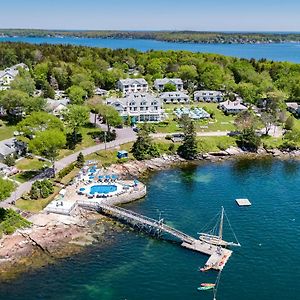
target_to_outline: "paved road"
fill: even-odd
[[[10,203],[20,198],[22,195],[30,190],[33,183],[36,180],[49,177],[49,169],[35,177],[29,181],[19,185],[17,189],[12,194],[10,197],[0,202],[0,207],[10,207]],[[55,163],[55,168],[57,172],[64,168],[76,160],[79,152],[82,152],[85,156],[98,151],[105,149],[105,144],[102,143],[85,149],[77,152],[66,157],[56,162]],[[134,141],[136,138],[136,133],[131,129],[133,128],[127,128],[116,129],[117,137],[115,141],[110,142],[106,144],[106,149],[111,149],[126,143]],[[198,132],[196,136],[226,136],[230,131],[218,131],[216,132]],[[275,126],[270,130],[269,134],[277,137],[282,135],[282,131],[276,126]],[[162,138],[168,135],[172,135],[172,133],[165,134],[163,133],[152,134],[152,138]],[[97,119],[96,125],[104,129],[106,128],[106,125],[101,124]],[[95,116],[91,115],[91,121],[94,122],[94,117]]]
[[[36,180],[49,177],[49,172],[51,172],[51,169],[47,169],[46,171],[31,179],[30,181],[20,184],[10,197],[0,202],[0,207],[10,207],[10,203],[20,198],[26,192],[30,191],[32,185]],[[86,155],[105,149],[105,144],[102,143],[77,152],[66,157],[56,162],[55,163],[55,168],[57,172],[59,171],[73,162],[76,161],[79,152],[81,152]],[[114,141],[106,143],[106,149],[111,149],[126,143],[134,141],[136,139],[136,135],[131,128],[125,128],[121,129],[116,129],[117,137]]]
[[[213,132],[197,132],[197,136],[201,137],[218,136],[224,136],[228,135],[229,131],[217,131]],[[182,132],[178,132],[174,133],[154,133],[150,135],[154,138],[163,138],[167,136],[168,135],[178,134],[182,134]]]

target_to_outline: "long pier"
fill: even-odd
[[[168,225],[164,224],[162,220],[156,220],[129,210],[119,207],[99,202],[97,203],[89,201],[77,201],[78,205],[84,208],[94,209],[104,214],[131,225],[134,227],[147,232],[153,235],[160,236],[164,233],[166,233],[174,237],[180,241],[182,247],[205,254],[210,256],[204,267],[204,270],[213,269],[218,270],[222,270],[232,253],[232,251],[201,241],[190,236]]]

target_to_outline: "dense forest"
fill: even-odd
[[[52,30],[30,29],[0,29],[0,36],[18,36],[41,37],[53,37],[57,36],[64,37],[76,37],[99,38],[114,38],[137,39],[151,39],[163,41],[176,42],[212,43],[274,43],[300,41],[300,33],[273,33],[239,32],[234,33],[230,32],[215,32],[193,31],[124,31],[102,30],[76,31]]]
[[[185,51],[154,51],[142,52],[132,49],[119,49],[115,50],[66,45],[36,45],[20,43],[0,43],[0,69],[22,62],[26,63],[29,67],[31,80],[26,77],[27,87],[23,84],[21,79],[14,82],[18,90],[29,88],[31,94],[34,87],[43,90],[45,95],[49,97],[54,93],[53,89],[68,90],[71,94],[92,97],[94,86],[106,89],[115,89],[116,80],[130,76],[145,77],[150,84],[157,78],[166,77],[179,77],[183,79],[186,89],[191,92],[197,89],[223,90],[240,94],[246,102],[255,103],[262,98],[278,97],[284,100],[295,101],[300,101],[300,64],[252,59],[248,60],[213,54],[192,53]]]

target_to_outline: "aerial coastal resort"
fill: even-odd
[[[143,231],[155,237],[161,238],[163,234],[167,234],[178,240],[181,246],[190,250],[210,256],[204,266],[199,268],[200,272],[214,271],[218,272],[215,282],[211,283],[201,283],[197,290],[202,291],[213,290],[213,299],[216,300],[217,289],[222,271],[232,254],[232,250],[226,248],[233,246],[241,246],[238,241],[223,207],[219,213],[207,224],[199,234],[199,238],[195,238],[170,226],[166,225],[163,219],[156,220],[123,208],[117,205],[126,203],[143,198],[146,194],[146,187],[143,183],[136,179],[129,179],[119,174],[110,173],[104,168],[99,168],[95,162],[88,162],[81,170],[72,183],[66,188],[62,190],[59,194],[44,210],[48,213],[54,213],[68,215],[72,215],[78,206],[79,207],[90,210],[94,210],[107,216],[129,225],[138,230]],[[223,239],[223,228],[224,220],[227,221],[236,242],[228,242]]]

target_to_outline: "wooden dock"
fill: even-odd
[[[190,250],[202,253],[210,256],[204,267],[205,270],[214,269],[219,271],[223,269],[231,255],[233,251],[216,246],[192,237],[174,228],[163,223],[162,220],[156,220],[126,209],[112,205],[109,205],[104,203],[86,202],[88,201],[80,202],[78,200],[77,204],[85,208],[94,209],[118,220],[125,222],[130,225],[139,230],[143,230],[149,234],[160,237],[164,233],[172,236],[181,241],[181,246]]]
[[[188,249],[199,252],[210,256],[204,267],[205,270],[214,269],[218,271],[222,270],[226,264],[230,257],[232,253],[232,251],[227,249],[206,243],[199,240],[194,239],[193,243],[191,244],[184,242],[180,245]]]

